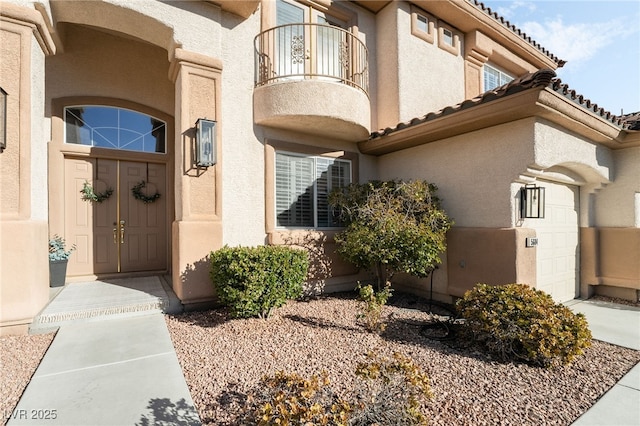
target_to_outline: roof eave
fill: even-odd
[[[627,132],[604,117],[595,112],[588,110],[550,88],[548,87],[541,91],[537,103],[541,109],[540,113],[537,116],[544,118],[594,142],[616,149],[629,146],[625,142],[625,136]]]
[[[428,119],[418,124],[409,124],[386,135],[379,136],[357,144],[362,154],[381,155],[453,137],[475,131],[531,117],[536,117],[548,120],[592,141],[615,149],[632,146],[638,143],[638,138],[631,138],[627,141],[626,132],[612,123],[590,112],[549,88],[536,87],[497,99],[445,114],[433,119]]]
[[[474,31],[480,31],[498,43],[508,47],[515,54],[531,63],[540,69],[545,68],[555,69],[562,66],[566,62],[556,57],[523,33],[519,34],[507,26],[508,21],[502,22],[474,5],[468,0],[436,1],[430,0],[412,0],[413,3],[466,33]]]

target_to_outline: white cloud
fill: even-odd
[[[584,63],[597,56],[600,51],[606,47],[619,41],[634,31],[629,31],[629,26],[623,24],[620,20],[598,23],[585,23],[565,24],[560,16],[556,18],[542,22],[527,22],[521,25],[521,29],[529,36],[559,58],[567,61],[574,68],[578,68]]]
[[[514,2],[509,2],[507,6],[498,6],[495,10],[498,14],[508,19],[513,19],[513,17],[517,15],[518,11],[523,9],[527,12],[533,12],[536,10],[536,6],[533,2],[521,1],[512,1]]]

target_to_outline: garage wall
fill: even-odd
[[[499,228],[516,226],[516,200],[511,193],[511,184],[534,159],[534,136],[533,119],[524,119],[517,121],[381,156],[379,160],[380,179],[425,179],[439,186],[438,194],[443,201],[443,207],[455,221],[455,226]]]
[[[615,161],[612,150],[602,145],[597,144],[583,137],[573,134],[554,123],[538,118],[535,125],[535,165],[542,169],[558,166],[563,166],[580,175],[584,181],[592,183],[601,182],[606,185],[615,176]]]
[[[613,151],[613,156],[616,167],[614,181],[596,193],[595,200],[595,226],[604,227],[629,227],[640,228],[640,147],[636,147]]]

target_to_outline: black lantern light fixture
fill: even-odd
[[[535,184],[528,184],[521,188],[520,197],[521,218],[545,218],[545,188],[536,186]]]
[[[6,147],[7,122],[7,97],[8,95],[6,91],[0,87],[0,152],[4,151]]]
[[[196,165],[199,167],[208,167],[216,164],[216,121],[204,119],[198,119],[196,123]]]

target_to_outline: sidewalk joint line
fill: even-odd
[[[116,365],[122,364],[130,362],[153,358],[173,354],[173,350],[168,352],[166,352],[129,359],[102,364],[90,366],[58,372],[40,375],[34,374],[33,379],[51,377],[64,374],[71,373],[88,370]]]

